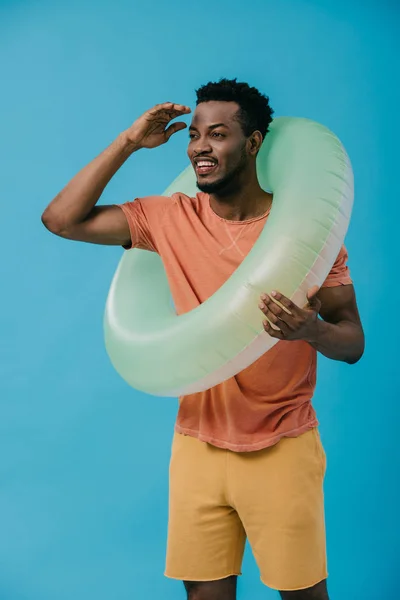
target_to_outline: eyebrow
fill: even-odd
[[[223,123],[216,123],[218,124],[214,124],[210,125],[208,129],[210,130],[214,129],[218,127],[224,127],[229,128],[228,125],[227,125]],[[197,130],[196,126],[190,125],[188,130],[193,129]]]

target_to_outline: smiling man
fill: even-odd
[[[322,288],[309,290],[307,307],[297,307],[277,290],[269,295],[263,294],[259,301],[260,317],[266,331],[280,341],[268,352],[236,376],[208,390],[180,398],[172,448],[170,471],[169,526],[165,576],[183,581],[190,600],[235,600],[246,538],[251,545],[264,584],[280,591],[282,599],[328,599],[323,490],[326,463],[312,400],[315,387],[317,352],[352,365],[363,355],[364,338],[347,261],[347,251],[343,246]],[[178,192],[170,197],[149,196],[119,205],[96,206],[104,188],[128,157],[141,148],[154,148],[168,141],[171,135],[186,128],[185,122],[169,122],[191,112],[188,107],[166,102],[147,111],[67,184],[46,209],[41,218],[50,231],[67,239],[149,250],[161,254],[177,312],[182,315],[206,300],[229,278],[255,243],[268,218],[274,196],[260,187],[256,170],[256,158],[274,114],[267,97],[245,83],[224,79],[204,85],[197,92],[197,103],[189,129],[188,155],[195,171],[199,191],[194,198]]]

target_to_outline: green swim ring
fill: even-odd
[[[272,209],[261,234],[245,259],[220,289],[205,302],[190,312],[178,316],[174,311],[167,279],[161,258],[157,253],[136,249],[125,252],[114,275],[107,298],[104,321],[105,343],[110,360],[121,377],[134,388],[156,396],[178,396],[207,389],[233,376],[251,364],[271,348],[278,340],[269,336],[263,328],[258,304],[261,293],[278,290],[300,306],[305,306],[307,289],[324,282],[342,246],[349,224],[354,197],[352,168],[345,149],[337,137],[323,125],[305,118],[279,117],[274,120],[257,157],[257,171],[260,185],[273,193]],[[164,192],[165,197],[179,191],[193,197],[197,191],[194,170],[189,165]]]

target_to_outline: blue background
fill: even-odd
[[[355,208],[346,244],[367,338],[366,356],[354,367],[321,358],[315,402],[328,459],[326,504],[331,597],[337,600],[374,600],[393,597],[398,574],[398,421],[399,417],[398,320],[398,108],[400,99],[398,70],[400,9],[398,2],[255,0],[241,4],[226,0],[213,3],[112,1],[58,2],[4,0],[0,2],[0,140],[1,258],[0,493],[0,598],[6,600],[119,600],[157,598],[176,600],[185,596],[182,584],[163,576],[167,522],[168,464],[177,400],[148,397],[129,388],[114,372],[105,353],[102,335],[102,317],[109,284],[122,250],[74,243],[51,236],[40,223],[41,211],[71,177],[147,109],[167,99],[194,107],[194,88],[225,75],[247,81],[269,95],[276,115],[305,116],[324,123],[339,135],[350,155],[355,173]],[[107,188],[101,202],[122,202],[141,195],[160,193],[186,166],[187,131],[174,136],[167,146],[140,152],[128,161]],[[259,600],[278,597],[261,584],[251,551],[247,548],[238,599]]]

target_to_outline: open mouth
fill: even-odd
[[[214,171],[217,167],[217,163],[212,162],[212,161],[205,160],[201,160],[197,162],[196,161],[195,169],[196,167],[196,172],[200,175],[205,175],[210,173]]]

